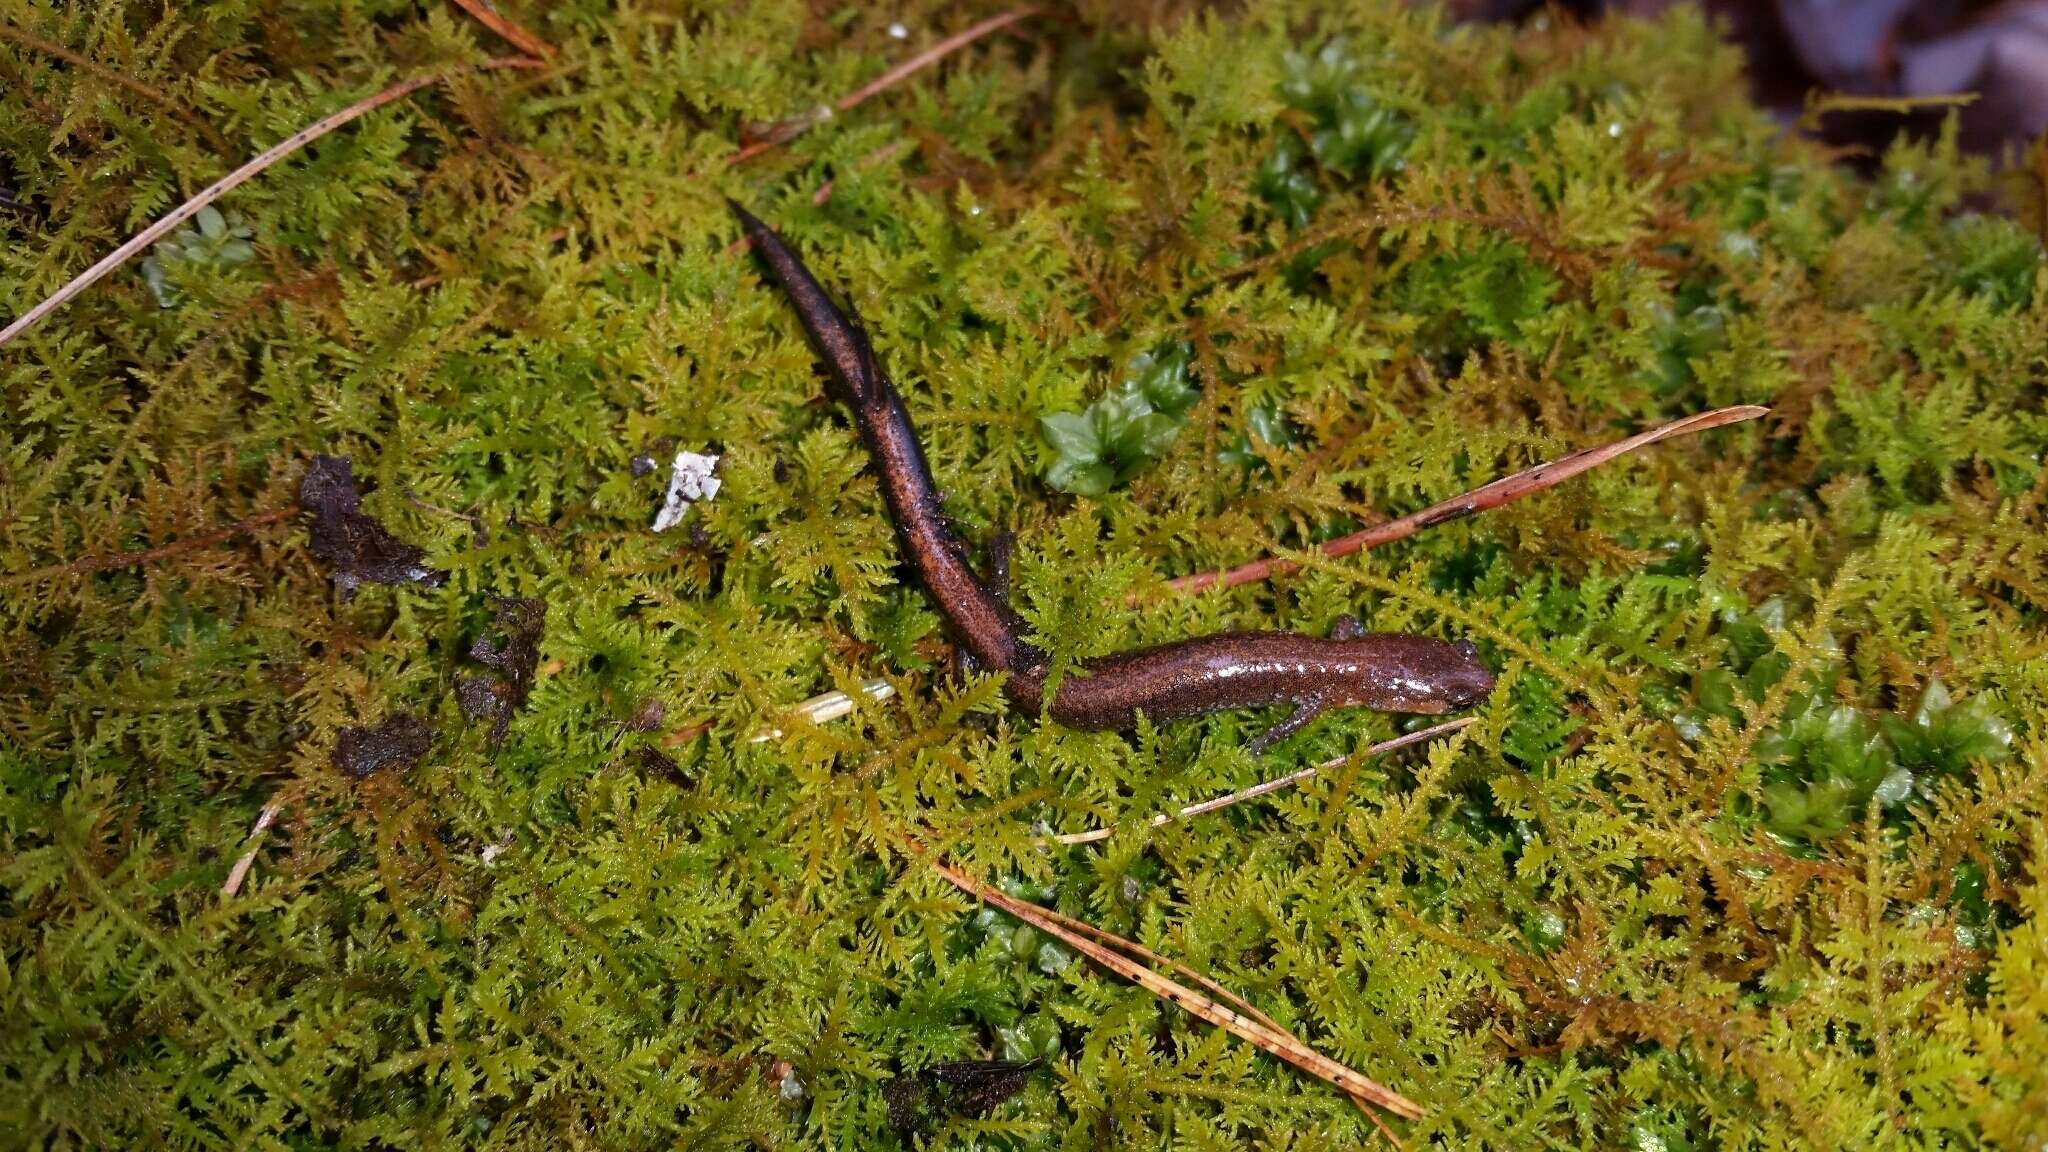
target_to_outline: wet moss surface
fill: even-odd
[[[1435,11],[1301,2],[1231,17],[1082,3],[1039,15],[735,165],[742,137],[818,109],[993,10],[564,5],[503,8],[559,50],[542,68],[465,74],[370,115],[270,170],[0,353],[0,1131],[48,1147],[1352,1147],[1381,1138],[1342,1096],[946,887],[904,845],[936,844],[964,871],[1173,956],[1231,986],[1305,1040],[1432,1110],[1396,1127],[1407,1147],[2032,1147],[2048,1122],[2048,643],[2040,156],[1997,178],[1942,138],[1893,146],[1864,176],[1791,139],[1745,102],[1738,58],[1686,9],[1657,22],[1453,29]],[[1279,715],[1227,714],[1125,734],[1074,733],[1012,714],[992,679],[952,680],[934,607],[909,585],[856,437],[828,404],[792,313],[734,241],[728,194],[776,224],[864,317],[967,535],[1015,532],[1017,607],[1063,661],[1234,626],[1325,632],[1337,617],[1479,643],[1502,685],[1456,738],[1199,819],[1150,828],[1150,816],[1389,738],[1406,720],[1333,713],[1255,761],[1242,746]],[[369,4],[5,7],[0,52],[0,301],[11,318],[245,157],[392,81],[506,50],[456,7]],[[1767,419],[1655,446],[1536,498],[1274,580],[1186,597],[1165,581],[1308,546],[1696,409],[1769,403]],[[663,534],[650,531],[675,452],[717,453],[719,489]],[[815,725],[789,708],[879,678],[896,693]],[[1045,838],[1108,824],[1118,835],[1080,848]]]

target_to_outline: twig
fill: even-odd
[[[1972,91],[1954,93],[1911,96],[1881,96],[1831,92],[1810,92],[1798,126],[1804,132],[1818,132],[1824,115],[1841,112],[1870,111],[1907,115],[1924,109],[1965,107],[1979,100],[1980,93]]]
[[[1156,814],[1149,822],[1151,827],[1159,827],[1176,820],[1192,818],[1306,782],[1320,772],[1338,768],[1353,758],[1372,758],[1405,747],[1458,731],[1476,722],[1477,718],[1468,716],[1440,724],[1375,744],[1351,756],[1341,757],[1219,797],[1181,808],[1177,812]],[[1102,827],[1085,832],[1057,835],[1052,840],[1065,846],[1098,842],[1114,835],[1114,827]]]
[[[1764,416],[1769,408],[1744,404],[1696,414],[1603,446],[1571,453],[1397,519],[1321,544],[1317,550],[1325,557],[1336,558],[1402,540],[1424,529],[1511,503],[1542,491],[1629,452],[1675,436],[1700,432]],[[1228,588],[1299,571],[1300,564],[1277,556],[1221,571],[1190,574],[1167,582],[1169,588],[1193,594],[1219,583]]]
[[[1023,6],[984,20],[897,65],[829,106],[829,112],[844,113],[952,53],[1002,28],[1037,14],[1038,8]],[[827,117],[817,112],[783,121],[771,128],[764,138],[747,145],[727,158],[727,166],[735,166],[799,135]]]
[[[552,59],[557,51],[554,46],[510,19],[497,12],[490,0],[453,0],[458,6],[514,47],[530,56]]]
[[[510,67],[539,68],[540,62],[527,57],[506,57],[444,70],[407,80],[332,114],[295,133],[205,189],[125,243],[0,331],[0,345],[6,344],[213,202],[290,154],[364,114],[402,98],[424,86],[468,72]]]
[[[936,859],[926,858],[939,875],[963,891],[1042,930],[1120,976],[1175,1005],[1338,1088],[1357,1100],[1368,1101],[1403,1118],[1418,1119],[1427,1113],[1422,1106],[1318,1052],[1290,1034],[1223,1005],[1060,923],[1036,905],[1010,897],[955,870]]]
[[[221,895],[224,899],[233,897],[237,894],[253,864],[262,843],[263,834],[282,810],[284,803],[283,799],[274,797],[261,811],[247,838],[249,846],[242,856],[237,860],[221,889]]]
[[[78,559],[0,578],[0,588],[21,586],[60,576],[86,576],[113,569],[145,565],[185,552],[207,547],[285,519],[295,513],[293,507],[280,507],[265,511],[200,536],[190,537],[147,550]]]

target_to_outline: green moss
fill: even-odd
[[[2048,800],[2043,249],[2026,225],[1985,212],[1994,181],[1945,137],[1890,149],[1867,180],[1788,139],[1742,98],[1738,59],[1690,9],[1651,23],[1450,28],[1435,10],[1304,2],[1149,22],[1092,2],[986,41],[755,160],[726,166],[745,125],[807,114],[981,14],[923,3],[814,16],[806,6],[502,6],[562,50],[548,71],[472,74],[375,113],[267,172],[0,354],[0,1130],[41,1147],[897,1147],[882,1086],[950,1061],[1046,1059],[1007,1102],[938,1117],[924,1139],[955,1147],[1354,1147],[1378,1137],[1332,1091],[960,897],[902,849],[908,836],[943,845],[964,869],[1193,964],[1328,1052],[1430,1106],[1408,1147],[2038,1147],[2048,1111]],[[1013,713],[990,680],[949,680],[935,612],[898,578],[894,540],[855,436],[826,405],[795,317],[742,253],[720,195],[754,205],[864,314],[965,532],[1017,532],[1017,605],[1060,661],[1222,628],[1326,629],[1335,617],[1479,641],[1503,683],[1457,740],[1192,821],[1150,828],[1150,816],[1393,735],[1396,717],[1334,714],[1255,762],[1241,748],[1275,717],[1232,713],[1123,735],[1070,732]],[[454,6],[6,7],[0,18],[84,56],[88,70],[0,37],[0,312],[13,316],[245,157],[402,76],[503,50]],[[1178,598],[1160,581],[1302,546],[1686,411],[1745,400],[1774,404],[1770,419],[1655,447],[1541,497],[1271,583]],[[350,456],[370,515],[448,578],[337,595],[293,504],[317,453]],[[670,533],[651,533],[669,455],[718,451],[723,489]],[[343,731],[433,736],[422,756],[357,777],[333,759]],[[493,614],[493,595],[544,603],[536,666]],[[847,719],[811,727],[786,709],[834,688],[864,701]],[[237,896],[219,894],[260,813],[282,805]],[[1050,851],[1041,834],[1107,825],[1111,841]],[[1053,414],[1086,422],[1094,443],[1047,441]]]

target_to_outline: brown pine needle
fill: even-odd
[[[199,130],[216,150],[227,151],[227,143],[211,122],[168,94],[112,68],[106,67],[60,44],[4,21],[0,21],[0,37],[67,63],[167,109]]]
[[[434,72],[402,82],[328,116],[282,140],[168,213],[0,331],[0,347],[5,345],[222,196],[251,179],[280,160],[360,116],[411,94],[420,88],[468,72],[511,67],[538,68],[541,62],[527,57],[505,57]]]
[[[181,111],[179,103],[168,95],[117,70],[104,66],[73,50],[10,23],[0,22],[0,37],[67,63],[167,109]]]
[[[1211,812],[1306,782],[1320,772],[1336,769],[1353,758],[1372,758],[1405,747],[1458,731],[1476,722],[1477,718],[1468,716],[1436,725],[1375,744],[1352,756],[1340,757],[1219,797],[1184,807],[1173,813],[1160,813],[1151,818],[1150,825],[1156,827]],[[1114,827],[1103,827],[1080,833],[1064,834],[1053,837],[1055,842],[1065,845],[1075,845],[1098,842],[1114,835]]]
[[[1761,417],[1770,410],[1760,405],[1739,405],[1694,414],[1600,447],[1575,452],[1496,481],[1408,515],[1322,544],[1318,550],[1324,557],[1337,558],[1404,539],[1430,527],[1501,506],[1545,490],[1629,452],[1672,437],[1704,431]],[[1270,557],[1223,571],[1196,573],[1169,581],[1167,587],[1193,594],[1219,583],[1228,588],[1297,572],[1301,564],[1284,558]]]
[[[141,551],[86,557],[0,577],[0,589],[31,584],[55,577],[77,578],[115,569],[148,565],[179,554],[212,546],[286,519],[297,511],[296,507],[281,507],[267,510],[210,532]]]
[[[517,49],[527,55],[551,60],[557,54],[554,46],[497,11],[490,0],[453,0],[456,4],[489,29]]]
[[[1022,920],[1068,945],[1102,966],[1212,1024],[1221,1027],[1266,1052],[1338,1088],[1355,1099],[1371,1103],[1406,1119],[1418,1119],[1427,1113],[1422,1106],[1310,1048],[1290,1034],[1219,1003],[1070,928],[1034,904],[1014,899],[933,859],[928,861],[941,876],[963,891]],[[1138,947],[1108,933],[1099,933],[1125,947]]]
[[[1022,6],[986,19],[891,68],[873,80],[836,101],[830,108],[836,113],[846,112],[953,53],[1001,29],[1038,13],[1034,6]],[[814,113],[784,121],[769,130],[765,137],[743,147],[726,159],[728,166],[735,166],[796,137],[823,119],[821,115]]]

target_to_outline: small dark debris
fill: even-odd
[[[666,709],[664,702],[659,697],[649,697],[640,703],[629,722],[629,727],[636,732],[648,732],[660,728],[665,721]]]
[[[1416,523],[1417,531],[1433,527],[1472,515],[1477,509],[1472,503],[1461,503],[1444,508],[1423,518]]]
[[[509,723],[510,707],[505,699],[506,687],[495,677],[478,676],[458,678],[455,687],[458,703],[465,716],[474,721],[488,720],[493,722],[493,745],[497,742],[502,725]]]
[[[969,1061],[934,1065],[916,1073],[892,1079],[881,1085],[891,1127],[908,1134],[925,1131],[941,1113],[979,1119],[1020,1091],[1043,1061],[1034,1059],[1025,1061]]]
[[[633,456],[629,462],[629,473],[637,479],[651,474],[657,469],[657,463],[651,455],[646,453]]]
[[[299,505],[313,515],[309,541],[313,555],[333,569],[336,588],[345,603],[363,581],[389,584],[420,583],[434,588],[444,582],[447,574],[424,565],[425,550],[396,538],[377,519],[361,513],[350,458],[315,455],[303,480],[299,496]]]
[[[434,732],[432,725],[422,719],[400,711],[375,728],[347,727],[340,731],[330,759],[334,766],[351,777],[360,780],[391,767],[410,768],[419,762],[430,748]]]
[[[649,775],[665,777],[680,786],[688,786],[689,780],[675,760],[654,747],[643,745],[637,751],[637,759],[643,771]]]
[[[490,747],[495,748],[503,741],[511,716],[528,699],[539,658],[539,642],[543,633],[546,604],[535,598],[489,596],[500,638],[480,634],[468,650],[471,658],[496,671],[499,675],[460,678],[455,685],[459,706],[471,721],[491,721]]]

